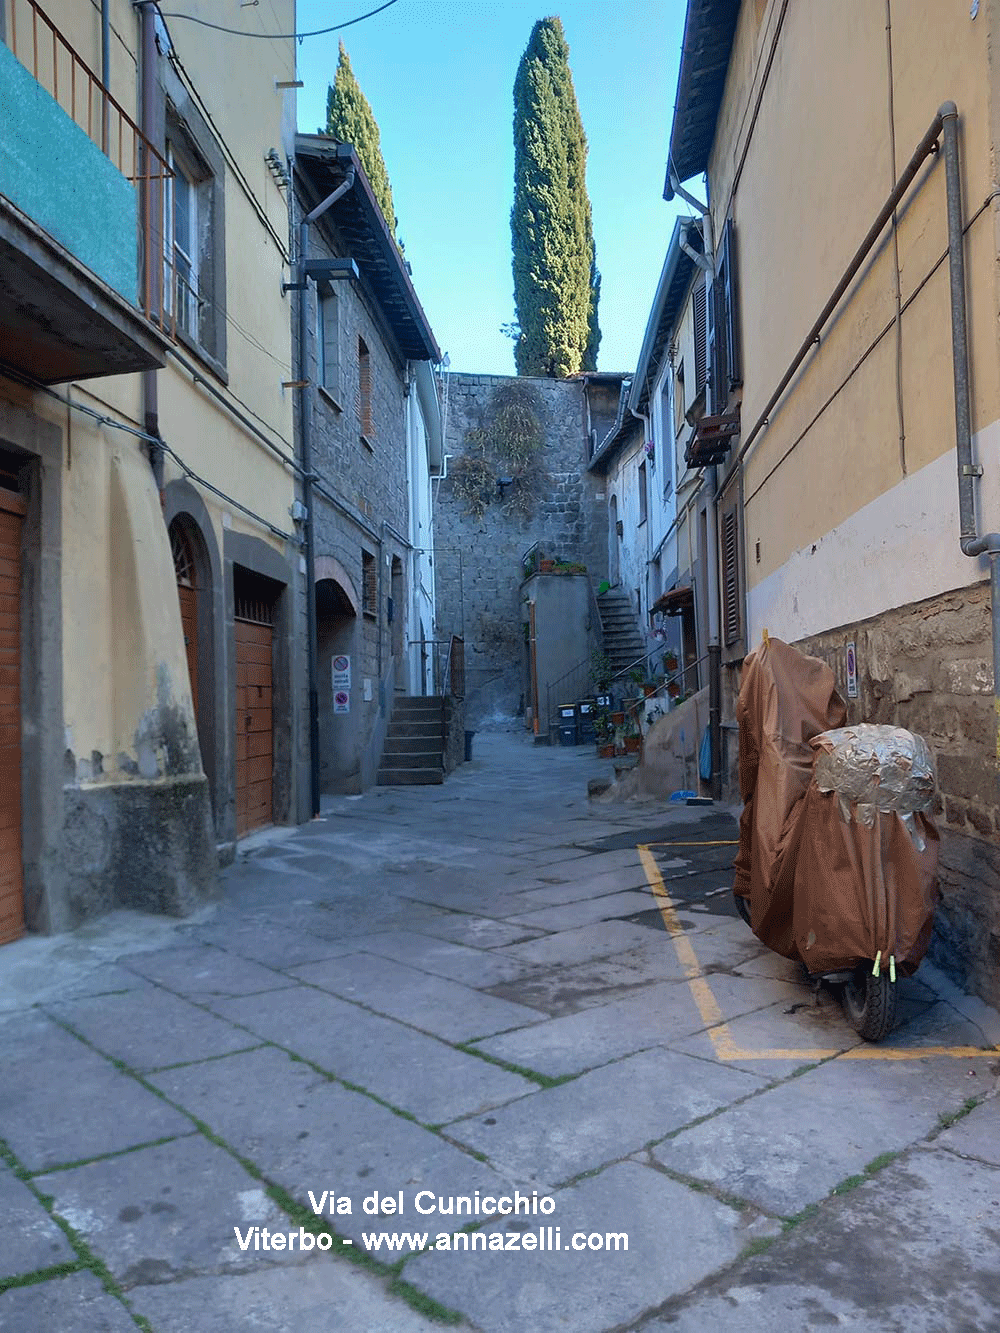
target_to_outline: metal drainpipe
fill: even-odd
[[[307,635],[310,756],[310,800],[312,817],[318,816],[320,809],[319,715],[318,698],[318,640],[315,595],[315,555],[313,501],[313,478],[310,424],[312,400],[309,387],[300,390],[299,435],[302,472],[303,504],[305,509],[304,532],[306,572]],[[306,351],[308,324],[306,263],[309,249],[309,226],[353,186],[356,172],[350,167],[343,182],[313,210],[300,219],[299,228],[298,282],[303,284],[299,292],[298,349],[296,378],[301,381],[309,380]]]
[[[107,95],[110,90],[110,0],[101,0],[101,78],[105,94],[102,99],[102,147],[106,154],[108,148],[109,134],[109,106]]]
[[[996,748],[995,758],[1000,769],[1000,571],[1000,533],[977,534],[974,481],[982,475],[982,467],[973,463],[971,433],[971,410],[962,211],[958,135],[958,112],[954,102],[945,102],[940,109],[945,164],[952,337],[955,396],[956,444],[959,495],[960,545],[964,554],[972,558],[987,555],[990,565],[991,610]]]
[[[157,55],[155,33],[155,3],[143,3],[140,7],[141,85],[141,132],[151,145],[156,139],[156,79]],[[142,402],[145,432],[150,436],[159,437],[157,371],[150,369],[142,372]],[[148,447],[149,459],[157,488],[162,494],[164,487],[164,457],[162,449],[156,444],[150,443]],[[144,207],[147,214],[152,211],[159,196],[159,191],[153,188],[151,180],[147,180],[144,192]],[[159,232],[154,226],[154,220],[146,216],[145,225],[148,249]],[[158,257],[148,253],[143,256],[147,268],[155,262],[158,266]],[[148,160],[146,166],[147,175],[152,171],[152,163]]]

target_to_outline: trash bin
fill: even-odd
[[[590,743],[596,739],[595,726],[596,708],[594,699],[589,699],[578,702],[577,706],[579,721],[579,740],[581,744]]]
[[[465,730],[465,747],[464,756],[465,762],[470,762],[472,758],[473,739],[475,734],[474,730]]]
[[[579,742],[579,737],[578,728],[575,722],[571,725],[563,724],[558,728],[559,734],[559,741],[561,746],[576,746]]]

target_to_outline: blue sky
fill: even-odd
[[[661,199],[685,8],[684,0],[565,0],[549,6],[526,0],[398,0],[390,9],[341,33],[357,78],[376,115],[399,223],[418,296],[454,371],[514,374],[512,344],[499,329],[514,318],[509,219],[513,191],[512,90],[517,67],[535,20],[554,13],[561,17],[570,49],[570,65],[589,146],[588,179],[602,289],[599,316],[603,334],[598,369],[633,371],[677,208]],[[326,92],[336,67],[338,35],[306,39],[299,47],[299,128],[314,133],[325,121]],[[298,29],[309,30],[364,13],[373,0],[298,0]]]

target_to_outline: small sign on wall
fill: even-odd
[[[858,698],[857,662],[855,642],[851,641],[846,644],[846,659],[847,693],[849,699]]]
[[[334,692],[333,698],[334,702],[333,710],[335,714],[347,714],[350,710],[350,692],[347,690],[339,690]]]
[[[332,659],[331,665],[332,675],[332,687],[334,691],[349,691],[351,687],[351,661],[349,655],[335,655]]]

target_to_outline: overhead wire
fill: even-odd
[[[161,13],[161,18],[175,18],[192,22],[216,31],[237,36],[260,40],[296,40],[301,41],[306,38],[318,36],[340,31],[372,17],[394,5],[398,0],[386,0],[380,6],[352,19],[339,24],[317,30],[284,34],[261,33],[232,28],[203,19],[193,15],[174,12]]]

